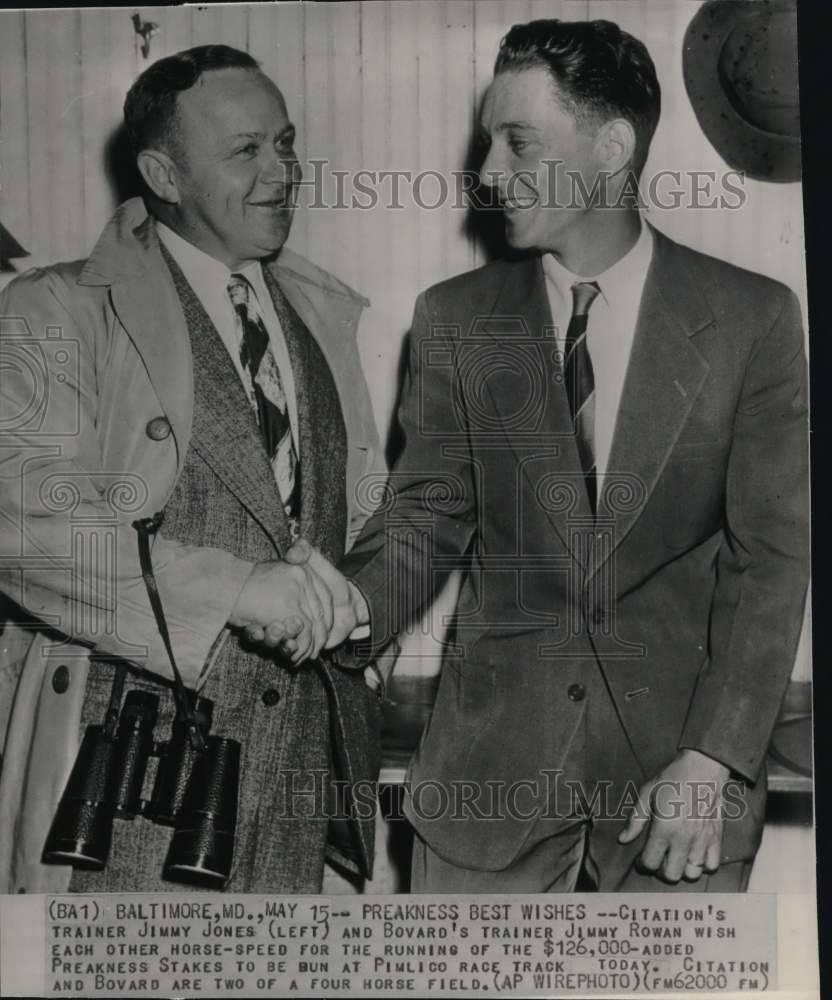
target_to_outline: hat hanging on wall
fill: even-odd
[[[20,245],[4,227],[0,223],[0,271],[7,271],[14,270],[8,262],[14,258],[28,256],[28,251],[24,250]]]
[[[702,130],[726,163],[754,179],[777,182],[799,181],[801,174],[797,48],[796,0],[707,0],[695,15],[686,32],[683,45],[683,72],[686,89]]]

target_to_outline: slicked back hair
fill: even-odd
[[[518,71],[535,67],[547,69],[556,85],[557,97],[563,109],[574,117],[579,127],[596,126],[615,118],[623,118],[631,124],[636,136],[636,145],[631,166],[637,177],[641,174],[660,115],[661,93],[653,62],[644,44],[607,20],[566,22],[555,19],[542,19],[514,26],[501,41],[494,72]]]

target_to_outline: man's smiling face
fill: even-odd
[[[302,176],[294,149],[295,131],[278,88],[257,70],[231,68],[205,72],[194,87],[178,95],[176,139],[171,155],[176,167],[177,213],[183,235],[207,253],[234,269],[248,262],[266,257],[280,249],[289,235],[293,215],[295,186]]]
[[[590,191],[601,168],[594,130],[581,130],[573,116],[563,108],[557,98],[557,85],[544,67],[532,67],[518,71],[510,70],[499,73],[492,82],[484,100],[480,124],[483,141],[488,145],[488,153],[479,173],[484,183],[497,189],[504,213],[507,241],[514,249],[561,250],[564,244],[577,236],[587,214],[587,208],[581,204],[580,187],[569,178],[569,173],[581,177],[586,191]],[[579,194],[573,206],[573,194]]]

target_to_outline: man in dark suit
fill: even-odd
[[[299,171],[292,124],[280,91],[248,54],[223,46],[203,46],[157,61],[136,80],[125,102],[125,123],[147,194],[122,205],[87,260],[28,272],[7,286],[0,304],[11,337],[3,377],[3,591],[26,611],[31,644],[17,686],[0,779],[0,891],[143,891],[181,888],[161,876],[172,831],[144,817],[113,819],[113,844],[103,872],[42,863],[43,846],[85,727],[104,720],[118,663],[131,665],[127,688],[160,698],[156,740],[168,739],[174,713],[173,670],[146,588],[133,521],[164,512],[150,556],[176,662],[186,685],[214,702],[212,732],[242,744],[236,843],[227,888],[233,891],[320,892],[325,856],[360,875],[372,868],[372,816],[352,814],[347,826],[333,822],[332,782],[371,782],[377,773],[376,703],[360,672],[344,670],[322,653],[328,630],[343,613],[302,553],[338,560],[368,515],[355,499],[358,479],[384,466],[354,339],[364,300],[332,276],[283,248],[291,225]],[[310,664],[300,671],[272,648],[286,634]],[[43,364],[43,408],[32,412],[30,374],[33,364]],[[283,620],[254,647],[243,630]],[[305,540],[291,565],[283,558],[298,535]]]
[[[341,568],[364,592],[375,650],[422,612],[452,568],[462,568],[462,585],[432,715],[408,775],[407,813],[416,830],[412,888],[421,891],[569,891],[588,882],[601,890],[700,889],[730,891],[744,888],[761,834],[765,788],[764,755],[797,648],[807,577],[807,428],[803,337],[796,297],[782,285],[677,244],[644,222],[632,197],[661,111],[659,85],[645,46],[609,22],[540,21],[514,27],[503,40],[480,120],[486,155],[480,174],[499,196],[511,256],[428,289],[416,305],[400,419],[405,441],[386,505],[373,516]]]

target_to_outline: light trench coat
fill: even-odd
[[[0,697],[13,695],[11,709],[0,713],[8,721],[0,782],[0,892],[65,891],[71,875],[70,867],[41,865],[39,852],[76,754],[90,652],[116,654],[168,678],[171,670],[140,577],[134,520],[162,510],[182,470],[191,432],[193,390],[189,335],[172,279],[161,255],[155,229],[140,198],[120,206],[87,260],[27,271],[0,293],[4,364],[0,434],[0,499],[2,503],[0,589],[36,621],[31,629],[8,623],[0,647]],[[368,474],[383,474],[384,467],[371,405],[356,348],[356,325],[367,301],[327,273],[285,248],[268,267],[320,346],[334,376],[347,429],[348,548],[367,516]],[[184,545],[165,538],[163,529],[153,542],[152,556],[177,662],[186,683],[198,685],[205,679],[229,615],[252,566],[224,550]]]

